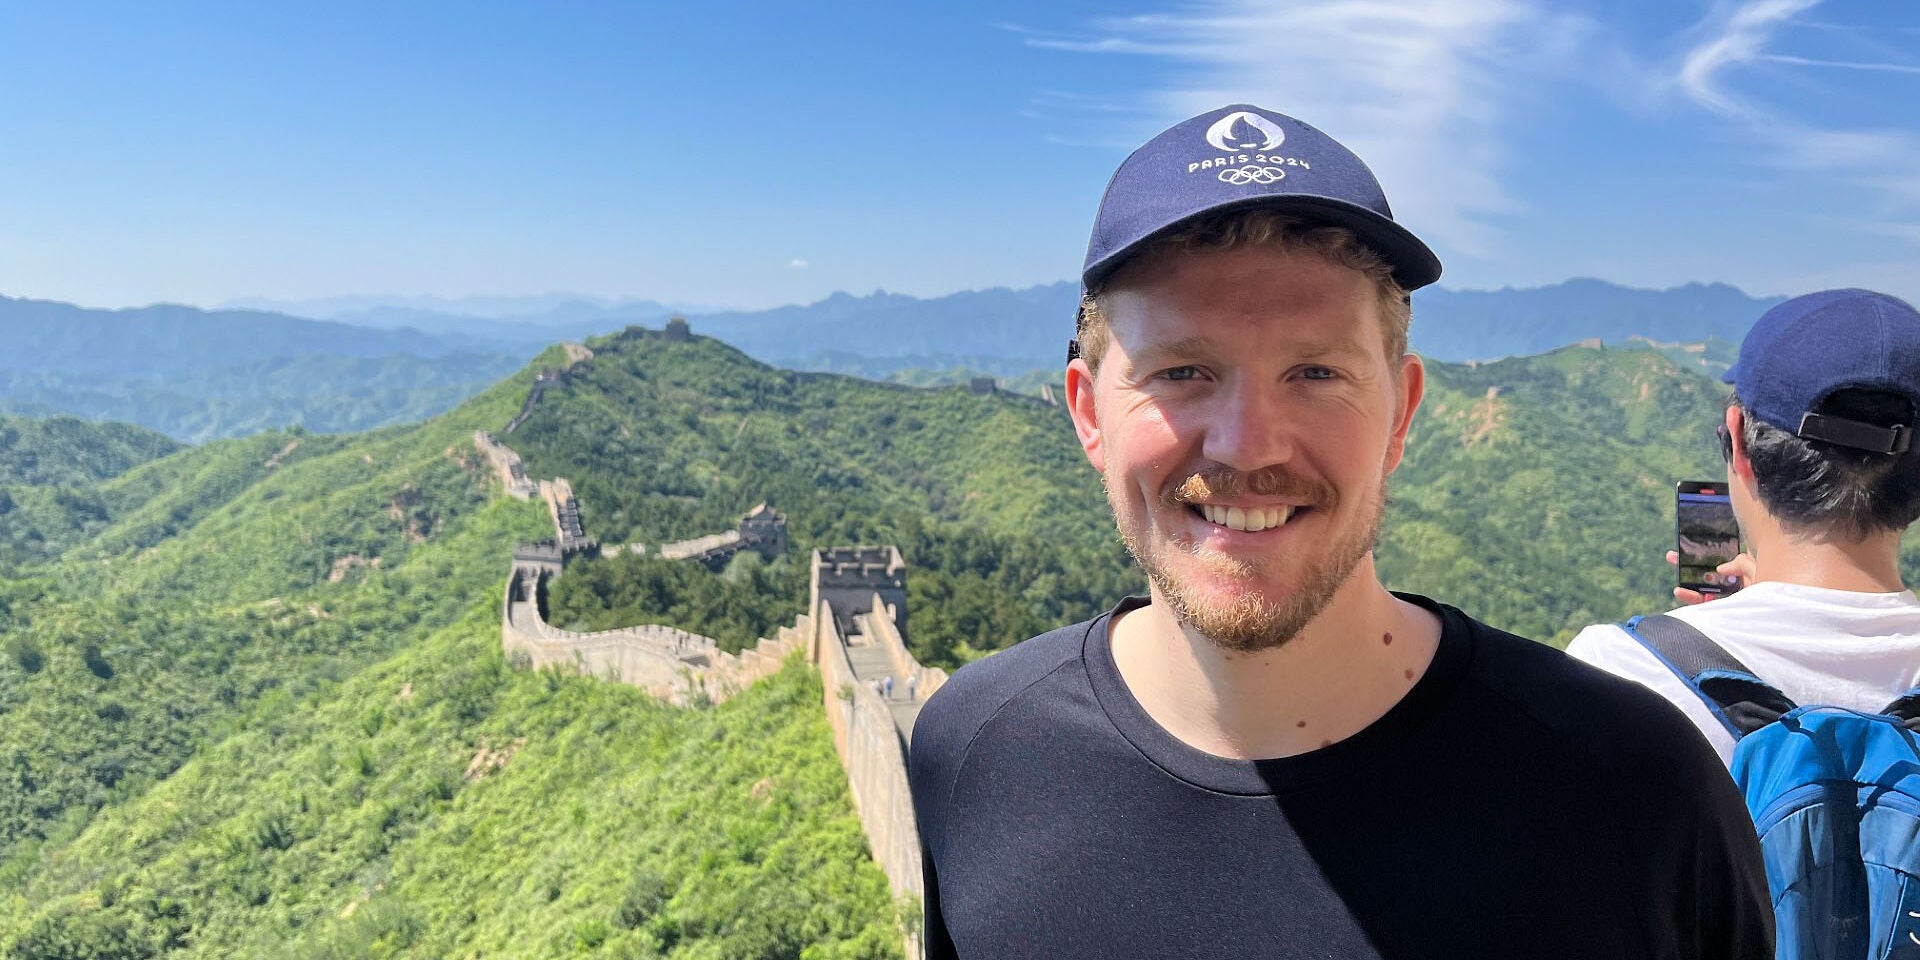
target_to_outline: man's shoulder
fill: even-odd
[[[1713,770],[1719,766],[1693,726],[1667,699],[1644,686],[1577,659],[1547,645],[1476,623],[1477,649],[1472,677],[1484,695],[1501,701],[1548,733],[1556,750],[1629,776],[1632,771],[1671,776],[1683,769]]]
[[[1067,664],[1080,662],[1088,632],[1106,621],[1103,617],[1063,627],[1021,642],[961,668],[929,698],[915,721],[913,750],[917,768],[923,755],[932,758],[963,751],[967,743],[1001,708]]]
[[[1554,647],[1469,619],[1476,636],[1476,654],[1472,678],[1529,711],[1550,716],[1577,715],[1585,708],[1603,704],[1610,709],[1629,705],[1636,696],[1631,685],[1579,661]],[[1597,703],[1584,702],[1590,698]]]

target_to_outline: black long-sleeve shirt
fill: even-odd
[[[926,872],[926,942],[928,960],[1120,958],[1668,958],[1750,960],[1773,955],[1772,919],[1762,865],[1749,816],[1720,762],[1687,721],[1661,698],[1423,598],[1408,596],[1442,616],[1444,633],[1431,666],[1400,703],[1358,735],[1302,756],[1248,763],[1209,756],[1179,742],[1150,719],[1128,690],[1112,660],[1107,615],[1035,638],[962,670],[926,705],[916,724],[910,768]]]

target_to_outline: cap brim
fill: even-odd
[[[1391,267],[1394,281],[1408,291],[1435,283],[1443,270],[1438,257],[1414,234],[1392,220],[1355,203],[1311,195],[1272,195],[1230,201],[1189,213],[1146,232],[1083,270],[1083,289],[1093,289],[1155,238],[1198,218],[1236,210],[1258,208],[1297,211],[1318,221],[1352,230],[1362,242],[1379,253]]]

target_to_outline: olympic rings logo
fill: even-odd
[[[1242,166],[1221,169],[1217,175],[1217,180],[1230,185],[1265,184],[1276,183],[1286,177],[1286,171],[1278,167],[1256,166]]]

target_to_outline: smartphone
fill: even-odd
[[[1741,551],[1738,527],[1725,484],[1721,482],[1681,481],[1676,484],[1676,517],[1678,562],[1677,581],[1679,587],[1696,591],[1704,595],[1717,596],[1732,593],[1740,587],[1718,572],[1717,567],[1738,555]]]

